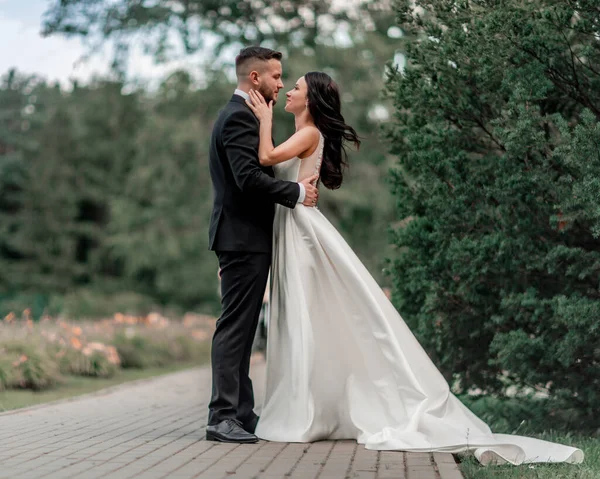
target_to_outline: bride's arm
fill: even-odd
[[[306,127],[297,132],[282,144],[274,147],[272,141],[272,121],[260,121],[259,161],[262,166],[270,166],[287,161],[306,152],[316,145],[319,139],[318,129],[311,127]]]
[[[317,129],[313,127],[306,127],[300,130],[290,137],[287,141],[276,147],[272,144],[272,101],[267,105],[262,95],[251,90],[250,95],[253,102],[246,102],[260,121],[259,161],[262,166],[271,166],[289,160],[306,152],[319,142],[319,133]]]

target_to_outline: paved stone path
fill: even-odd
[[[451,454],[437,454],[370,451],[352,441],[325,441],[309,444],[277,443],[262,441],[252,445],[224,444],[204,441],[210,380],[210,369],[200,368],[144,381],[122,385],[105,392],[73,400],[0,415],[0,479],[52,478],[117,479],[135,478],[150,479],[169,478],[296,479],[462,479]],[[261,389],[263,365],[259,360],[253,366],[255,388]]]

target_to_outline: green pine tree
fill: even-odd
[[[388,87],[396,107],[394,126],[387,132],[399,161],[393,175],[399,215],[405,219],[394,235],[399,254],[393,265],[396,305],[447,378],[465,390],[476,386],[488,391],[504,391],[508,384],[548,388],[553,398],[565,398],[590,418],[600,396],[600,330],[597,319],[600,311],[600,238],[598,201],[600,197],[600,91],[599,0],[573,2],[501,0],[448,2],[443,0],[397,2],[400,24],[418,40],[408,43],[408,68],[390,73]]]

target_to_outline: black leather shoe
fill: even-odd
[[[259,418],[259,416],[254,416],[254,418],[249,421],[243,423],[242,426],[244,430],[252,434],[254,434],[255,433]]]
[[[212,441],[217,441],[231,443],[254,443],[258,441],[258,439],[254,434],[250,434],[242,428],[238,422],[232,419],[227,419],[215,425],[208,425],[206,431],[206,439]]]

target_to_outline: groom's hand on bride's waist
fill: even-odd
[[[318,199],[319,194],[318,189],[315,185],[319,176],[320,175],[316,174],[302,181],[301,182],[305,189],[305,196],[304,200],[302,204],[306,206],[312,207],[316,206]]]

